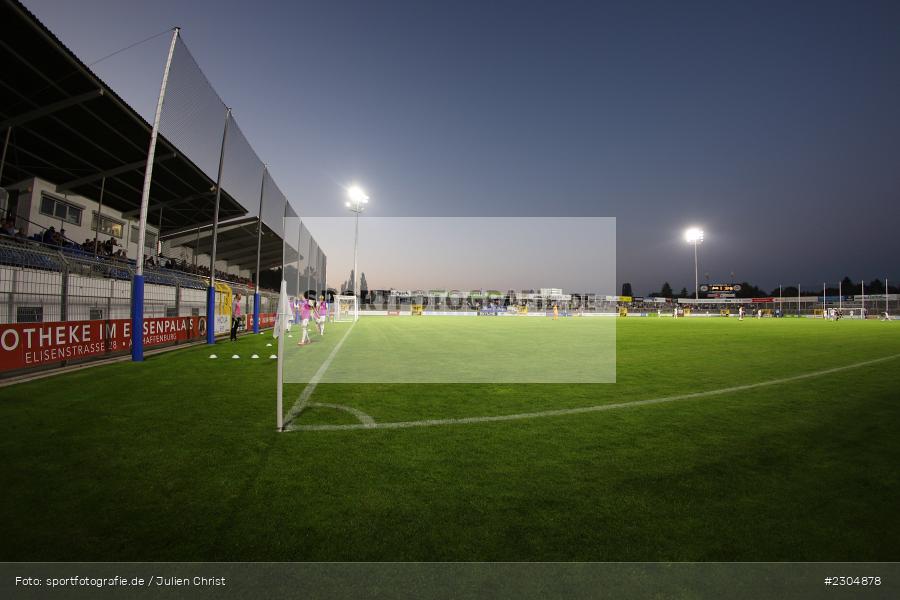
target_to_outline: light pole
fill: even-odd
[[[685,240],[689,243],[693,244],[694,248],[695,278],[695,299],[699,301],[698,264],[698,245],[704,240],[704,234],[703,230],[696,227],[691,227],[685,231]]]
[[[353,294],[357,297],[354,321],[357,321],[359,317],[359,305],[361,298],[359,287],[360,278],[358,268],[358,236],[359,216],[368,202],[369,198],[361,187],[353,184],[347,191],[350,200],[344,204],[350,211],[355,213],[354,261],[353,272]]]

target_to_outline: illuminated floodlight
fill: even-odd
[[[685,241],[693,245],[694,249],[695,284],[695,300],[699,301],[699,278],[698,253],[697,248],[699,244],[703,242],[704,236],[703,230],[697,227],[690,227],[684,232]]]
[[[368,203],[369,197],[361,187],[354,184],[347,189],[347,194],[350,200],[344,204],[351,212],[355,213],[354,257],[353,268],[353,295],[359,297],[359,281],[360,277],[358,267],[358,248],[359,226],[359,215],[364,209],[363,205]],[[359,319],[358,307],[360,302],[357,300],[354,317],[355,321]]]
[[[684,236],[686,242],[694,244],[702,243],[704,238],[704,233],[702,229],[695,227],[691,227],[686,230]]]
[[[347,189],[348,198],[356,204],[364,204],[368,202],[369,198],[363,189],[357,185],[354,185]]]

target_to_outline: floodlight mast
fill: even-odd
[[[359,290],[358,249],[359,215],[364,209],[370,198],[361,187],[357,185],[353,185],[347,190],[347,194],[350,200],[344,204],[350,211],[355,213],[354,261],[353,272],[353,293],[357,298],[354,317],[354,322],[359,319],[359,305],[362,299]]]
[[[685,231],[685,240],[689,243],[693,244],[694,249],[695,277],[695,300],[699,301],[699,280],[698,257],[698,245],[703,242],[704,237],[704,233],[702,229],[695,227],[691,227]]]

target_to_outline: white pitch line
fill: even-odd
[[[355,408],[346,405],[326,403],[308,402],[307,407],[324,407],[346,412],[353,415],[364,425],[371,426],[375,424],[375,420],[369,415]]]
[[[310,397],[327,370],[330,366],[334,358],[355,325],[355,320],[350,326],[342,337],[308,383],[289,412],[284,422],[284,429],[288,429],[288,427],[306,406]]]
[[[319,425],[298,425],[292,429],[300,431],[334,431],[364,429],[393,429],[508,421],[606,411],[617,409],[673,402],[731,393],[814,378],[871,365],[900,358],[900,353],[889,356],[838,367],[767,381],[700,392],[629,402],[535,412],[503,415],[460,418],[432,419],[415,421],[395,422],[385,422],[369,424]]]

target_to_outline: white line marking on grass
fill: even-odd
[[[712,390],[651,399],[584,407],[502,415],[461,418],[431,419],[415,421],[374,423],[370,424],[318,425],[297,425],[292,430],[305,431],[334,431],[364,429],[394,429],[507,421],[579,414],[666,403],[732,393],[769,386],[794,382],[823,376],[854,369],[900,358],[900,354],[895,354],[890,356],[798,375],[755,383]]]
[[[325,403],[308,402],[307,407],[320,407],[329,408],[349,413],[355,416],[364,426],[368,426],[370,427],[376,423],[374,419],[369,415],[353,407],[345,405]]]
[[[284,428],[286,431],[295,419],[296,419],[306,406],[310,397],[327,370],[330,366],[334,358],[355,325],[355,320],[346,331],[342,337],[305,387],[285,419]]]

